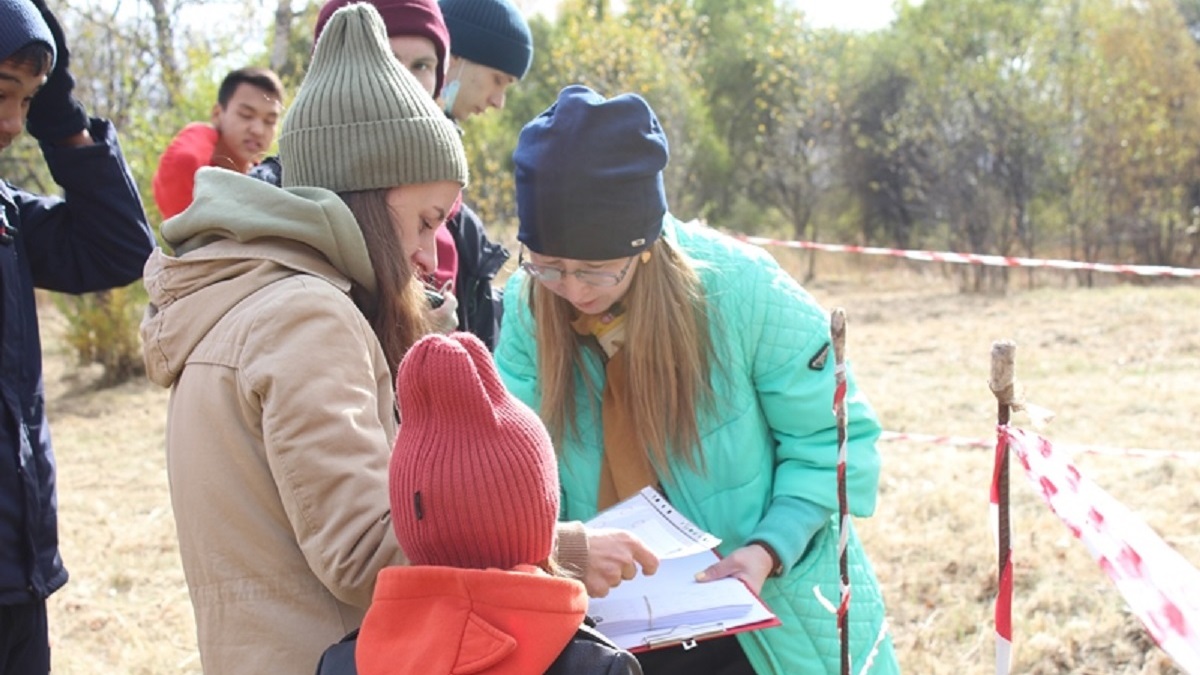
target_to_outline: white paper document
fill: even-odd
[[[594,598],[589,601],[588,615],[596,622],[597,629],[623,648],[652,648],[721,634],[738,632],[737,628],[775,619],[773,613],[739,580],[732,578],[703,582],[695,581],[695,574],[716,562],[718,558],[711,550],[684,557],[661,560],[659,570],[652,576],[640,575],[617,586],[604,598]]]
[[[679,512],[655,488],[647,487],[637,494],[606,510],[585,524],[590,528],[617,528],[634,532],[660,559],[659,569],[651,576],[640,575],[618,585],[604,598],[591,598],[588,611],[598,629],[620,647],[637,651],[681,643],[687,645],[705,637],[779,625],[778,619],[741,581],[731,578],[705,582],[697,582],[694,575],[720,560],[713,549],[721,540],[704,531]]]
[[[659,559],[675,558],[709,550],[719,544],[721,540],[698,527],[671,505],[661,493],[651,487],[645,487],[637,494],[605,510],[586,523],[589,528],[614,528],[627,530],[636,534]]]

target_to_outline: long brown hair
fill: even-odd
[[[426,312],[426,301],[419,281],[415,276],[395,231],[391,212],[386,199],[389,189],[370,190],[338,193],[353,214],[362,232],[376,280],[377,290],[373,296],[356,283],[350,294],[370,323],[383,348],[394,377],[405,353],[419,338],[431,331]]]
[[[668,477],[668,453],[684,460],[691,466],[701,465],[699,415],[712,411],[713,395],[710,377],[714,362],[706,300],[698,273],[684,254],[661,237],[650,249],[650,259],[643,261],[622,301],[626,317],[625,363],[628,370],[627,414],[640,441],[663,477]],[[538,348],[538,372],[541,389],[541,415],[558,448],[566,436],[576,432],[575,386],[577,372],[586,373],[582,366],[584,343],[570,325],[577,312],[570,303],[530,278],[528,285]],[[584,377],[585,385],[594,390],[597,384]]]

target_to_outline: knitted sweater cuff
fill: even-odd
[[[556,548],[554,554],[556,560],[568,575],[577,579],[582,579],[587,572],[588,556],[588,546],[586,530],[582,522],[577,521],[559,522],[556,529]]]

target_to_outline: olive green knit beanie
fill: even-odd
[[[467,161],[457,129],[415,79],[392,55],[382,19],[373,6],[360,2],[335,11],[317,42],[310,67],[284,120],[279,141],[284,187],[315,186],[337,192],[360,191],[439,181],[455,181],[465,186],[468,180]]]

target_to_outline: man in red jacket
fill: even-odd
[[[184,211],[192,202],[194,174],[200,167],[213,166],[247,174],[267,152],[275,138],[277,125],[283,111],[283,86],[277,75],[268,69],[248,67],[232,71],[224,79],[218,91],[218,103],[213,107],[211,121],[207,123],[198,122],[189,124],[174,138],[161,157],[153,182],[154,199],[164,220]]]

